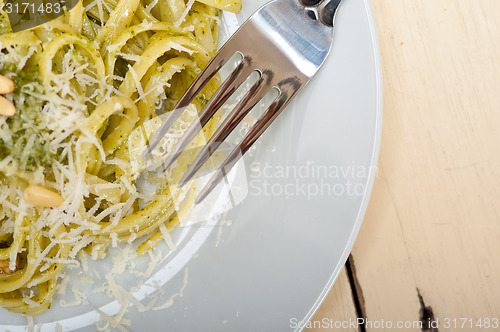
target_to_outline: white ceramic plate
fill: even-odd
[[[173,234],[178,248],[171,253],[164,245],[164,258],[158,262],[151,276],[143,278],[128,274],[117,278],[122,285],[139,285],[146,281],[134,294],[145,305],[168,308],[143,312],[131,305],[125,314],[125,329],[132,331],[281,331],[299,330],[298,323],[310,319],[334,283],[352,247],[366,210],[375,174],[380,142],[382,115],[382,89],[380,60],[376,32],[368,0],[344,0],[336,21],[336,35],[332,53],[320,72],[260,140],[257,149],[245,158],[248,180],[248,195],[243,203],[228,213],[224,222],[212,220],[201,226],[180,229]],[[94,292],[102,283],[81,277],[81,268],[69,271],[70,279],[66,294],[57,296],[51,309],[34,319],[35,330],[46,331],[62,330],[97,331],[100,315],[95,309],[112,316],[120,311],[119,303]],[[27,331],[27,319],[0,309],[0,331]],[[236,17],[226,17],[226,29],[232,30],[267,0],[246,0],[243,13]],[[112,263],[111,257],[103,261],[90,263],[88,274],[98,273],[104,276]],[[69,308],[60,304],[78,302],[72,291],[73,286],[89,303]],[[138,262],[135,269],[145,271],[149,258]],[[151,302],[156,294],[161,294],[156,303]]]

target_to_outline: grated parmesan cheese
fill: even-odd
[[[170,233],[164,224],[159,225],[159,229],[161,233],[163,238],[170,250],[174,251],[176,250],[176,246],[172,238]]]

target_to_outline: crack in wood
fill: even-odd
[[[353,301],[355,305],[358,320],[359,318],[363,318],[363,322],[366,321],[366,316],[365,303],[361,287],[359,282],[357,278],[355,265],[353,256],[350,255],[345,265],[347,274],[349,281],[352,294]],[[359,325],[359,332],[366,332],[366,328],[364,324]]]
[[[419,289],[417,287],[417,292],[420,305],[420,309],[419,313],[420,315],[420,319],[422,323],[422,331],[427,332],[438,332],[438,328],[431,325],[434,320],[435,322],[435,317],[431,306],[426,306],[422,295]]]

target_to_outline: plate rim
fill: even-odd
[[[363,0],[364,7],[367,15],[369,30],[372,43],[375,68],[376,101],[375,110],[375,125],[372,154],[371,156],[369,176],[367,184],[367,189],[363,197],[362,202],[347,244],[338,263],[323,289],[310,309],[302,321],[307,322],[312,319],[326,299],[334,285],[351,252],[362,225],[372,193],[379,160],[382,134],[383,112],[383,83],[382,62],[379,39],[373,9],[369,0]],[[304,324],[300,324],[294,331],[299,332],[303,330],[306,326]]]

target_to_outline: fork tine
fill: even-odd
[[[231,153],[222,164],[216,172],[198,195],[194,204],[198,204],[206,198],[210,193],[239,160],[251,147],[256,141],[272,123],[282,111],[302,88],[304,83],[298,78],[290,78],[280,83],[279,86],[281,92],[279,96],[261,117],[242,141]]]
[[[263,73],[260,78],[252,87],[238,104],[232,112],[219,127],[217,130],[191,164],[178,185],[182,186],[188,182],[198,171],[213,154],[224,141],[244,118],[257,104],[267,93],[270,86],[270,77],[265,73]]]
[[[238,52],[231,52],[227,43],[216,56],[212,59],[201,73],[193,82],[181,98],[168,117],[153,137],[149,140],[149,144],[143,156],[146,157],[151,154],[151,153],[161,141],[164,136],[183,112],[202,90],[204,86],[208,83],[232,56]]]
[[[251,64],[251,59],[245,58],[230,75],[208,102],[202,111],[199,117],[199,121],[193,122],[185,133],[169,153],[163,164],[163,170],[168,169],[182,153],[189,144],[196,136],[199,132],[230,97],[243,83],[250,75],[253,71]]]

